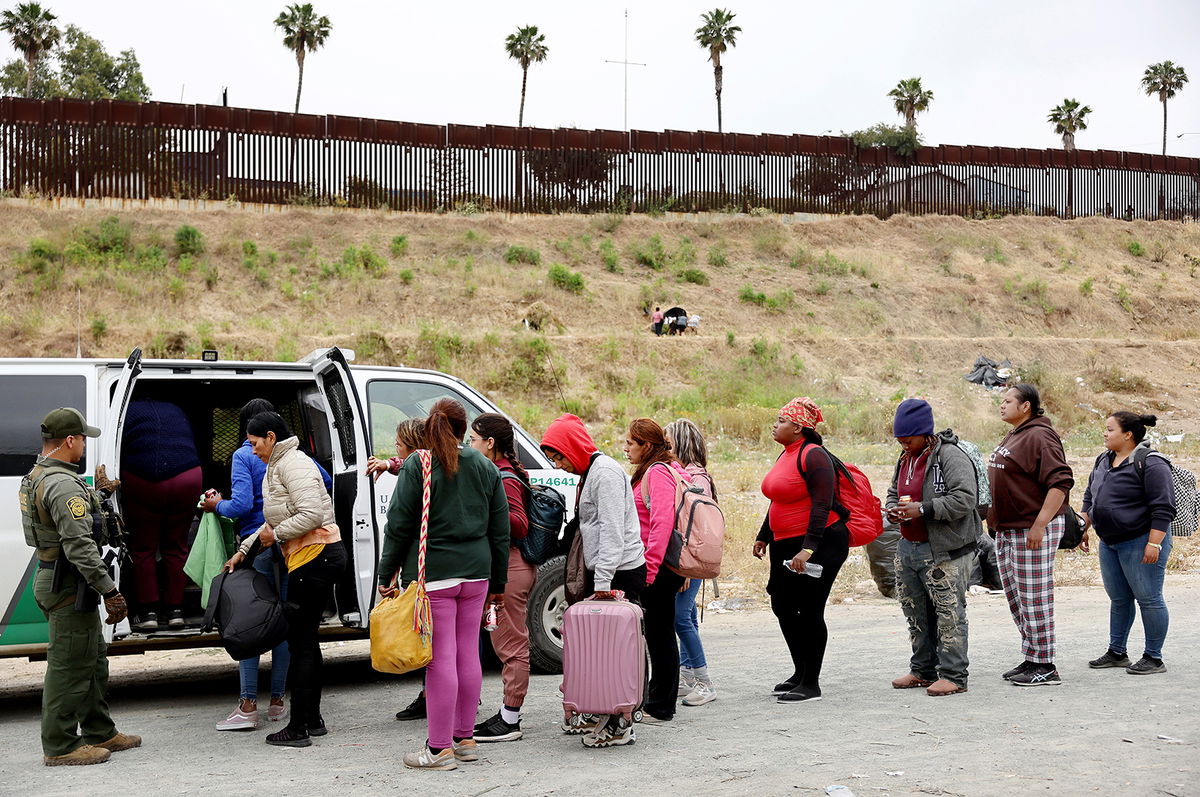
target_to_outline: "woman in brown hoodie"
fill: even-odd
[[[1061,440],[1044,414],[1036,387],[1021,383],[1005,392],[1000,408],[1000,418],[1013,427],[990,456],[988,466],[993,501],[987,527],[995,533],[999,572],[1011,613],[1021,635],[1024,661],[1002,676],[1018,686],[1061,685],[1061,679],[1054,664],[1055,642],[1054,633],[1053,568],[1056,552],[1065,528],[1064,513],[1070,509],[1067,499],[1074,482],[1072,471],[1066,460]]]

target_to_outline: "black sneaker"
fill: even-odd
[[[485,721],[478,724],[474,727],[474,737],[477,742],[485,743],[515,741],[521,739],[523,735],[519,722],[509,724],[498,712]]]
[[[778,696],[777,702],[784,703],[789,703],[810,702],[822,699],[821,690],[817,687],[797,686],[791,690]]]
[[[323,718],[319,718],[314,722],[309,722],[307,730],[309,736],[316,737],[327,735],[328,730]]]
[[[1053,664],[1033,664],[1029,669],[1012,677],[1009,681],[1017,686],[1029,687],[1034,686],[1054,686],[1061,685],[1062,681],[1057,670]]]
[[[1110,649],[1105,652],[1102,656],[1096,659],[1089,661],[1089,667],[1095,669],[1129,667],[1131,663],[1127,654],[1116,654]]]
[[[301,747],[307,747],[313,744],[307,732],[296,731],[286,727],[283,730],[266,736],[265,740],[267,744],[278,746]]]
[[[1005,680],[1012,680],[1015,676],[1026,673],[1031,667],[1036,667],[1035,663],[1028,661],[1023,661],[1022,663],[1002,674],[1002,678]]]
[[[170,611],[168,617],[168,627],[175,629],[184,628],[186,624],[182,610],[177,608]]]
[[[426,700],[423,690],[407,707],[396,713],[395,718],[401,721],[426,719],[427,714],[426,709]]]
[[[1160,660],[1153,659],[1144,655],[1137,662],[1125,668],[1127,673],[1137,675],[1164,673],[1167,671],[1165,664]]]
[[[798,682],[788,680],[777,684],[773,688],[772,695],[778,696],[790,692],[800,685]]]
[[[131,619],[131,627],[133,631],[148,632],[158,631],[160,626],[156,612],[148,611]]]

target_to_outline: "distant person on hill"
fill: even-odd
[[[996,534],[997,557],[1001,580],[1015,624],[1020,632],[1024,661],[1002,675],[1017,686],[1061,685],[1061,678],[1054,664],[1055,646],[1053,570],[1057,548],[1065,530],[1065,512],[1072,511],[1067,500],[1074,481],[1060,438],[1044,414],[1038,390],[1030,384],[1019,384],[1005,391],[998,414],[1012,429],[990,455],[988,466],[993,500],[987,524]]]
[[[982,523],[977,511],[978,483],[975,468],[968,454],[957,445],[958,438],[950,430],[936,435],[932,408],[925,400],[912,398],[901,402],[895,414],[893,432],[902,452],[895,466],[886,501],[888,519],[899,523],[901,535],[895,555],[897,597],[908,625],[912,649],[909,672],[891,682],[895,689],[924,688],[930,696],[944,696],[967,691],[968,661],[968,627],[966,611],[966,594]]]
[[[815,426],[823,420],[822,412],[810,398],[795,398],[781,409],[772,430],[775,441],[785,447],[763,480],[761,490],[771,502],[752,550],[757,559],[769,555],[768,595],[793,663],[793,673],[772,688],[780,703],[792,703],[819,700],[823,696],[818,682],[829,635],[823,612],[834,581],[849,552],[848,513],[836,501],[837,477],[833,463]],[[823,569],[816,578],[807,571],[810,563]]]
[[[701,318],[698,314],[694,313],[687,318],[687,330],[694,334],[698,334]]]
[[[652,317],[654,332],[656,336],[661,336],[663,329],[664,315],[660,307],[656,307]]]
[[[1099,559],[1104,586],[1110,598],[1110,639],[1107,652],[1088,664],[1093,669],[1123,667],[1130,675],[1166,673],[1161,651],[1168,629],[1168,611],[1163,596],[1165,571],[1172,544],[1169,526],[1177,514],[1171,465],[1163,456],[1151,455],[1149,446],[1145,441],[1146,427],[1156,425],[1156,416],[1118,410],[1107,418],[1104,434],[1105,451],[1097,457],[1082,501],[1085,523],[1095,529],[1099,538]],[[1141,611],[1145,640],[1144,655],[1134,664],[1127,656],[1127,639],[1135,617],[1135,600]],[[1082,547],[1088,548],[1086,531]]]
[[[716,692],[708,672],[706,659],[700,636],[696,600],[703,582],[701,579],[686,579],[684,588],[675,595],[675,630],[679,640],[680,658],[680,669],[678,693],[684,706],[699,706],[716,700]],[[704,495],[716,501],[715,483],[706,469],[708,455],[706,442],[698,427],[690,420],[680,419],[667,425],[664,430],[672,453],[690,476],[692,485],[701,489]]]

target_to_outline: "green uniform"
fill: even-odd
[[[95,601],[89,600],[84,611],[74,609],[79,577],[101,595],[111,592],[115,586],[101,558],[98,542],[93,532],[93,518],[103,516],[99,496],[79,476],[71,464],[40,456],[33,470],[21,481],[20,504],[27,543],[36,548],[39,562],[34,581],[34,597],[49,621],[49,638],[43,696],[41,736],[45,756],[62,756],[84,745],[110,741],[118,732],[110,716],[106,695],[108,676],[107,649]],[[53,570],[41,563],[51,563],[63,556],[76,569],[62,578],[59,591],[53,591]],[[101,543],[105,541],[104,523],[99,523]]]

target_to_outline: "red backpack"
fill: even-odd
[[[835,506],[840,507],[847,516],[846,521],[849,534],[849,546],[854,547],[866,545],[881,535],[883,530],[881,502],[875,495],[865,474],[856,466],[844,463],[825,448],[833,464],[837,477],[835,497]],[[801,464],[809,446],[805,446],[797,457],[798,471],[803,472]]]

